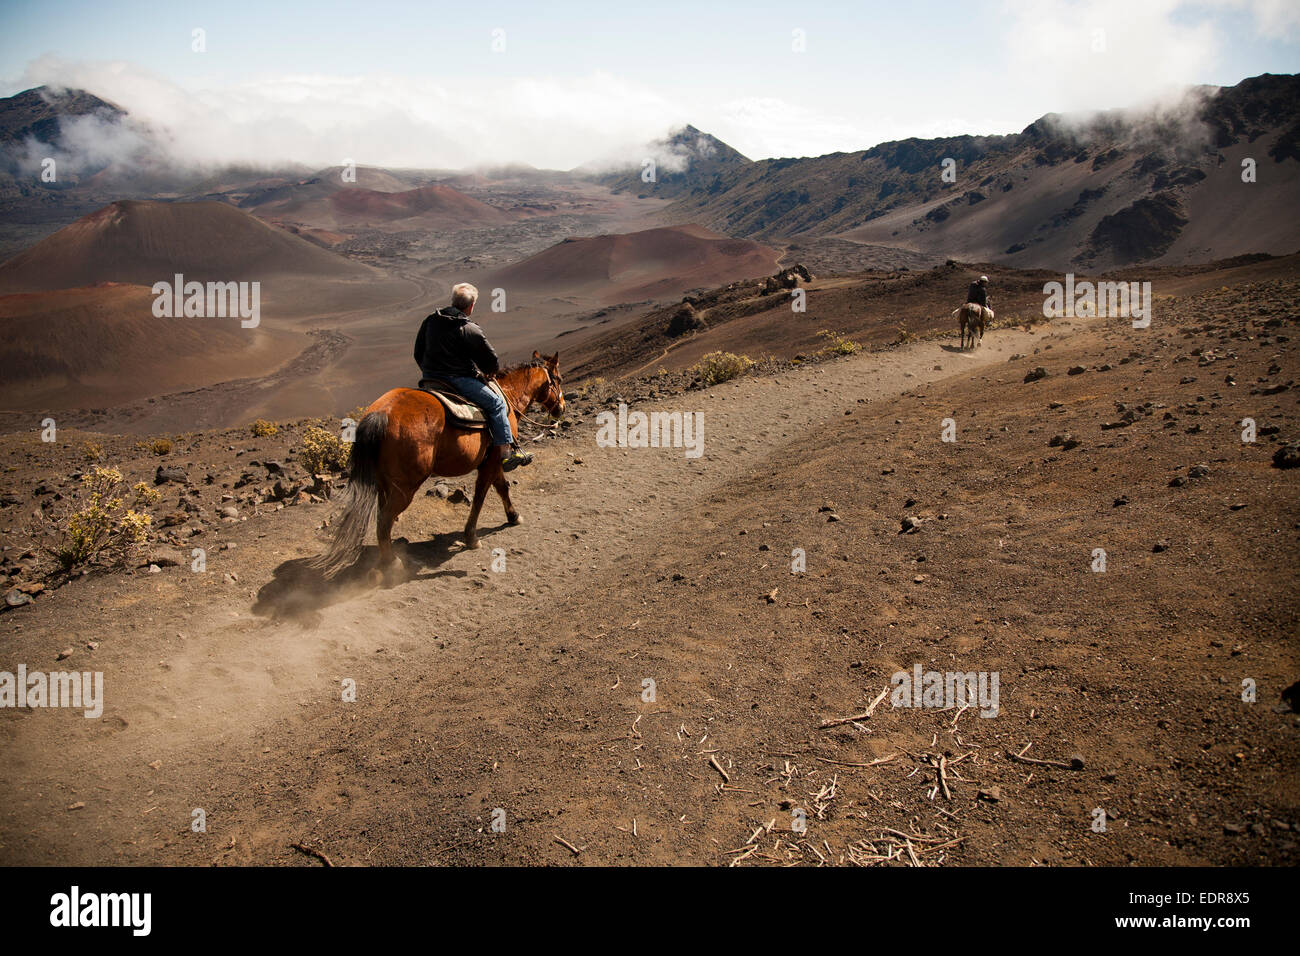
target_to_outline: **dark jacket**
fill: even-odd
[[[455,307],[447,307],[428,316],[422,323],[415,342],[414,357],[425,378],[446,378],[451,375],[480,378],[494,374],[500,370],[499,360],[481,328]]]
[[[977,281],[971,284],[968,290],[966,303],[975,303],[987,308],[988,301],[986,288]]]

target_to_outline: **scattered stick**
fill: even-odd
[[[819,729],[827,729],[833,727],[842,725],[869,718],[871,714],[865,713],[842,718],[823,720],[819,725]]]
[[[888,694],[890,687],[888,684],[877,696],[868,707],[865,714],[869,717],[873,714],[875,709]]]
[[[878,704],[887,696],[889,689],[888,685],[871,703],[863,713],[847,717],[824,720],[819,725],[819,729],[826,729],[870,718]]]
[[[962,843],[966,837],[960,837],[935,846],[923,848],[919,851],[922,854],[938,851]]]
[[[865,721],[873,715],[880,704],[889,694],[889,688],[885,687],[867,707],[861,714],[855,714],[851,717],[836,717],[818,724],[818,730],[825,730],[829,727],[839,727],[846,723],[852,723],[856,721]]]
[[[568,849],[576,858],[582,851],[558,835],[554,837],[554,841]]]
[[[332,868],[335,866],[327,855],[320,851],[300,843],[293,843],[290,847],[305,854],[313,857],[321,861],[326,868]]]
[[[952,797],[947,781],[946,774],[946,757],[941,755],[938,760],[937,764],[939,781],[942,792],[945,799],[951,801]]]
[[[917,834],[910,834],[891,828],[882,826],[878,828],[885,833],[889,833],[908,841],[914,841],[918,843],[937,843],[944,842],[944,838],[940,837],[928,837]]]
[[[818,756],[814,759],[824,762],[835,765],[847,767],[865,768],[875,766],[889,762],[897,758],[898,754],[891,754],[884,757],[877,758],[869,762],[847,762],[834,760]]]
[[[715,756],[710,756],[708,762],[711,767],[712,767],[722,776],[724,783],[730,783],[730,776],[717,760]]]
[[[1026,764],[1047,766],[1070,770],[1083,770],[1083,761],[1076,759],[1069,762],[1031,758],[1026,757],[1006,751],[1008,757],[1013,761]]]
[[[758,849],[758,844],[753,844],[738,850],[728,851],[728,853],[739,853],[730,863],[728,867],[733,867],[743,860],[754,854]]]

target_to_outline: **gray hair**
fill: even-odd
[[[466,311],[474,306],[478,297],[478,291],[474,285],[461,282],[452,287],[452,306],[462,311]]]

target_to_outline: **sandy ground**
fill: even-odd
[[[1281,691],[1296,680],[1298,472],[1269,466],[1278,441],[1297,437],[1295,388],[1263,393],[1295,379],[1293,281],[1173,299],[1148,331],[1119,320],[1058,320],[1035,330],[995,330],[974,353],[935,340],[670,396],[639,407],[699,413],[704,456],[673,449],[599,448],[590,407],[516,480],[523,525],[509,528],[494,497],[485,508],[480,552],[461,549],[465,506],[423,496],[398,522],[409,576],[376,590],[359,573],[324,586],[302,564],[321,549],[329,503],[268,510],[206,533],[208,570],[87,576],[3,617],[0,669],[93,669],[105,673],[107,704],[98,721],[62,710],[0,710],[6,773],[0,784],[0,862],[320,865],[290,844],[319,848],[338,865],[469,863],[1295,864],[1300,717],[1281,705]],[[861,717],[895,673],[921,668],[999,674],[999,713],[880,705]],[[39,446],[11,436],[4,455],[22,469],[39,468]],[[225,433],[208,442],[266,459],[276,450]],[[1281,431],[1244,445],[1237,422],[1248,415]],[[1256,703],[1241,700],[1244,679],[1258,687]],[[794,549],[805,552],[806,571],[791,572]],[[206,813],[206,833],[191,830],[196,808]],[[1097,547],[1108,552],[1105,573],[1093,571]],[[1170,486],[1202,462],[1208,474]]]

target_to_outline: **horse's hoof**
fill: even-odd
[[[478,538],[475,536],[466,536],[466,549],[478,549],[480,545]]]
[[[367,583],[373,587],[380,587],[384,582],[384,572],[378,568],[373,568],[368,572],[367,579]]]
[[[512,526],[519,525],[521,521],[521,519],[518,513],[517,513],[507,515],[508,524]]]

